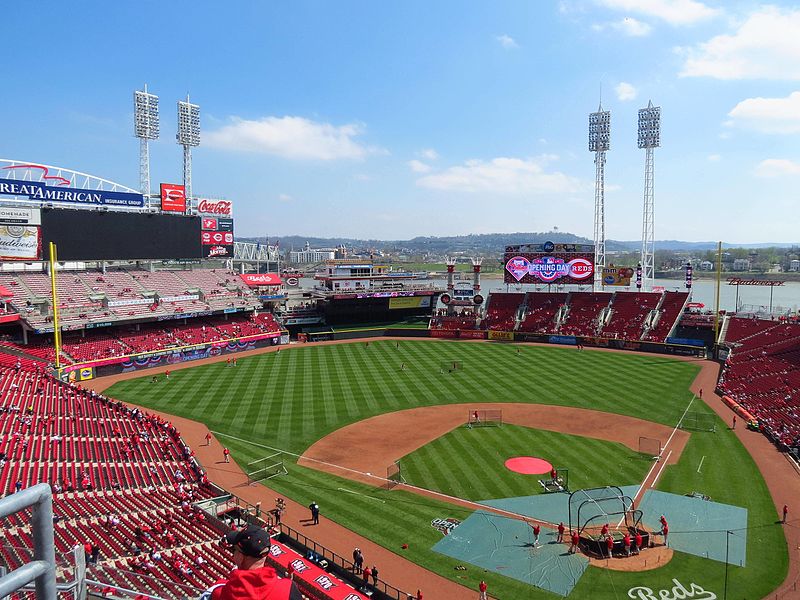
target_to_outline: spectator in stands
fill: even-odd
[[[241,531],[234,531],[226,535],[224,541],[233,548],[233,560],[237,568],[232,573],[228,580],[213,587],[210,600],[249,600],[253,598],[266,598],[277,600],[302,600],[302,594],[291,579],[279,579],[273,567],[267,567],[265,562],[271,546],[271,542],[268,532],[255,526],[250,526]]]

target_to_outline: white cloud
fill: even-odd
[[[721,155],[717,154],[711,154],[707,156],[707,160],[710,162],[719,162],[721,159]]]
[[[533,159],[525,159],[502,157],[492,159],[488,161],[476,160],[467,161],[464,165],[451,167],[441,172],[431,174],[419,179],[417,185],[427,188],[446,191],[477,192],[507,195],[556,193],[574,192],[580,189],[580,182],[560,172],[546,172],[544,168],[548,162],[557,158],[553,155],[546,155]]]
[[[500,43],[503,48],[510,49],[517,48],[519,47],[515,40],[511,37],[506,34],[496,36],[496,40]]]
[[[289,202],[293,201],[293,197],[288,194],[282,193],[278,195],[278,200],[281,202]]]
[[[427,160],[436,160],[439,158],[439,154],[433,148],[424,149],[419,151],[417,155]]]
[[[717,36],[692,48],[680,49],[687,57],[680,75],[687,77],[709,77],[726,80],[748,79],[800,80],[800,10],[783,10],[774,6],[766,6],[748,17],[733,34]]]
[[[766,133],[783,134],[794,134],[800,132],[800,91],[791,93],[788,97],[780,98],[749,98],[738,103],[727,115],[732,119],[725,124]]]
[[[379,150],[362,145],[355,139],[363,133],[364,127],[358,124],[347,124],[339,126],[317,122],[301,117],[287,116],[283,117],[267,117],[257,120],[248,120],[235,117],[230,118],[229,123],[204,135],[203,145],[224,149],[275,155],[290,159],[313,160],[360,159]]]
[[[695,0],[596,0],[602,5],[612,9],[655,17],[675,26],[690,25],[714,17],[720,13],[720,11]]]
[[[631,84],[626,82],[621,82],[614,88],[618,99],[619,100],[624,102],[633,100],[637,97],[638,93],[637,89]]]
[[[610,29],[629,37],[643,37],[649,35],[653,28],[648,24],[631,17],[627,17],[615,22],[593,24],[592,29],[596,31],[602,31],[606,29]]]
[[[415,159],[407,162],[412,171],[418,173],[427,173],[431,171],[433,167]]]
[[[757,165],[755,172],[757,176],[765,178],[771,178],[783,176],[796,176],[800,175],[800,163],[786,159],[766,159]]]

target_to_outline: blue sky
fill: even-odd
[[[636,148],[637,111],[651,100],[662,107],[662,146],[655,154],[656,239],[723,240],[729,243],[797,241],[800,164],[800,9],[791,4],[673,0],[326,2],[21,2],[4,10],[5,88],[0,98],[1,157],[69,167],[138,188],[138,142],[132,135],[132,92],[146,84],[161,100],[161,139],[151,145],[152,182],[181,182],[182,154],[175,141],[176,101],[188,93],[201,107],[201,146],[193,152],[194,193],[233,200],[238,235],[304,235],[399,239],[422,235],[561,230],[592,237],[594,166],[587,144],[587,118],[600,102],[612,113],[612,140],[606,168],[607,237],[634,240],[641,236],[644,152]]]

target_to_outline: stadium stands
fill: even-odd
[[[758,419],[759,428],[782,449],[800,446],[800,332],[799,324],[735,317],[728,320],[724,342],[731,350],[717,387],[721,393],[730,397]]]
[[[40,482],[50,483],[54,493],[54,520],[56,553],[67,557],[75,547],[86,548],[90,578],[110,588],[117,586],[161,597],[174,598],[192,596],[227,576],[232,566],[231,554],[218,545],[223,534],[229,530],[224,511],[218,519],[195,504],[225,494],[210,483],[177,429],[166,420],[55,379],[33,362],[0,352],[0,492],[6,495]],[[33,544],[28,511],[5,519],[1,525],[4,541],[0,548],[0,563],[14,569],[28,561]],[[311,581],[304,581],[302,572],[294,576],[309,597],[322,598]],[[279,544],[287,558],[300,556],[284,544]]]
[[[645,321],[651,310],[655,309],[661,298],[661,294],[634,292],[618,292],[614,294],[610,319],[601,330],[602,337],[620,339],[637,340],[641,338]]]
[[[658,320],[654,328],[645,334],[646,341],[665,342],[681,316],[689,296],[688,292],[674,292],[666,291],[662,300],[658,308],[659,312]]]
[[[536,292],[526,294],[525,305],[525,316],[519,327],[519,331],[539,333],[551,333],[555,331],[557,314],[562,305],[566,303],[568,294],[559,292]]]
[[[489,299],[486,314],[481,324],[481,329],[491,329],[505,331],[510,331],[515,329],[517,312],[525,297],[525,293],[491,293]]]
[[[558,332],[564,335],[587,336],[597,336],[600,327],[599,320],[602,310],[609,306],[611,299],[611,294],[607,293],[583,292],[571,292],[568,299],[569,311]]]

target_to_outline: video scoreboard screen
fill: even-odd
[[[589,244],[558,244],[551,242],[540,244],[525,244],[506,247],[504,255],[504,282],[508,284],[572,284],[583,285],[592,284],[594,280],[594,246]]]

